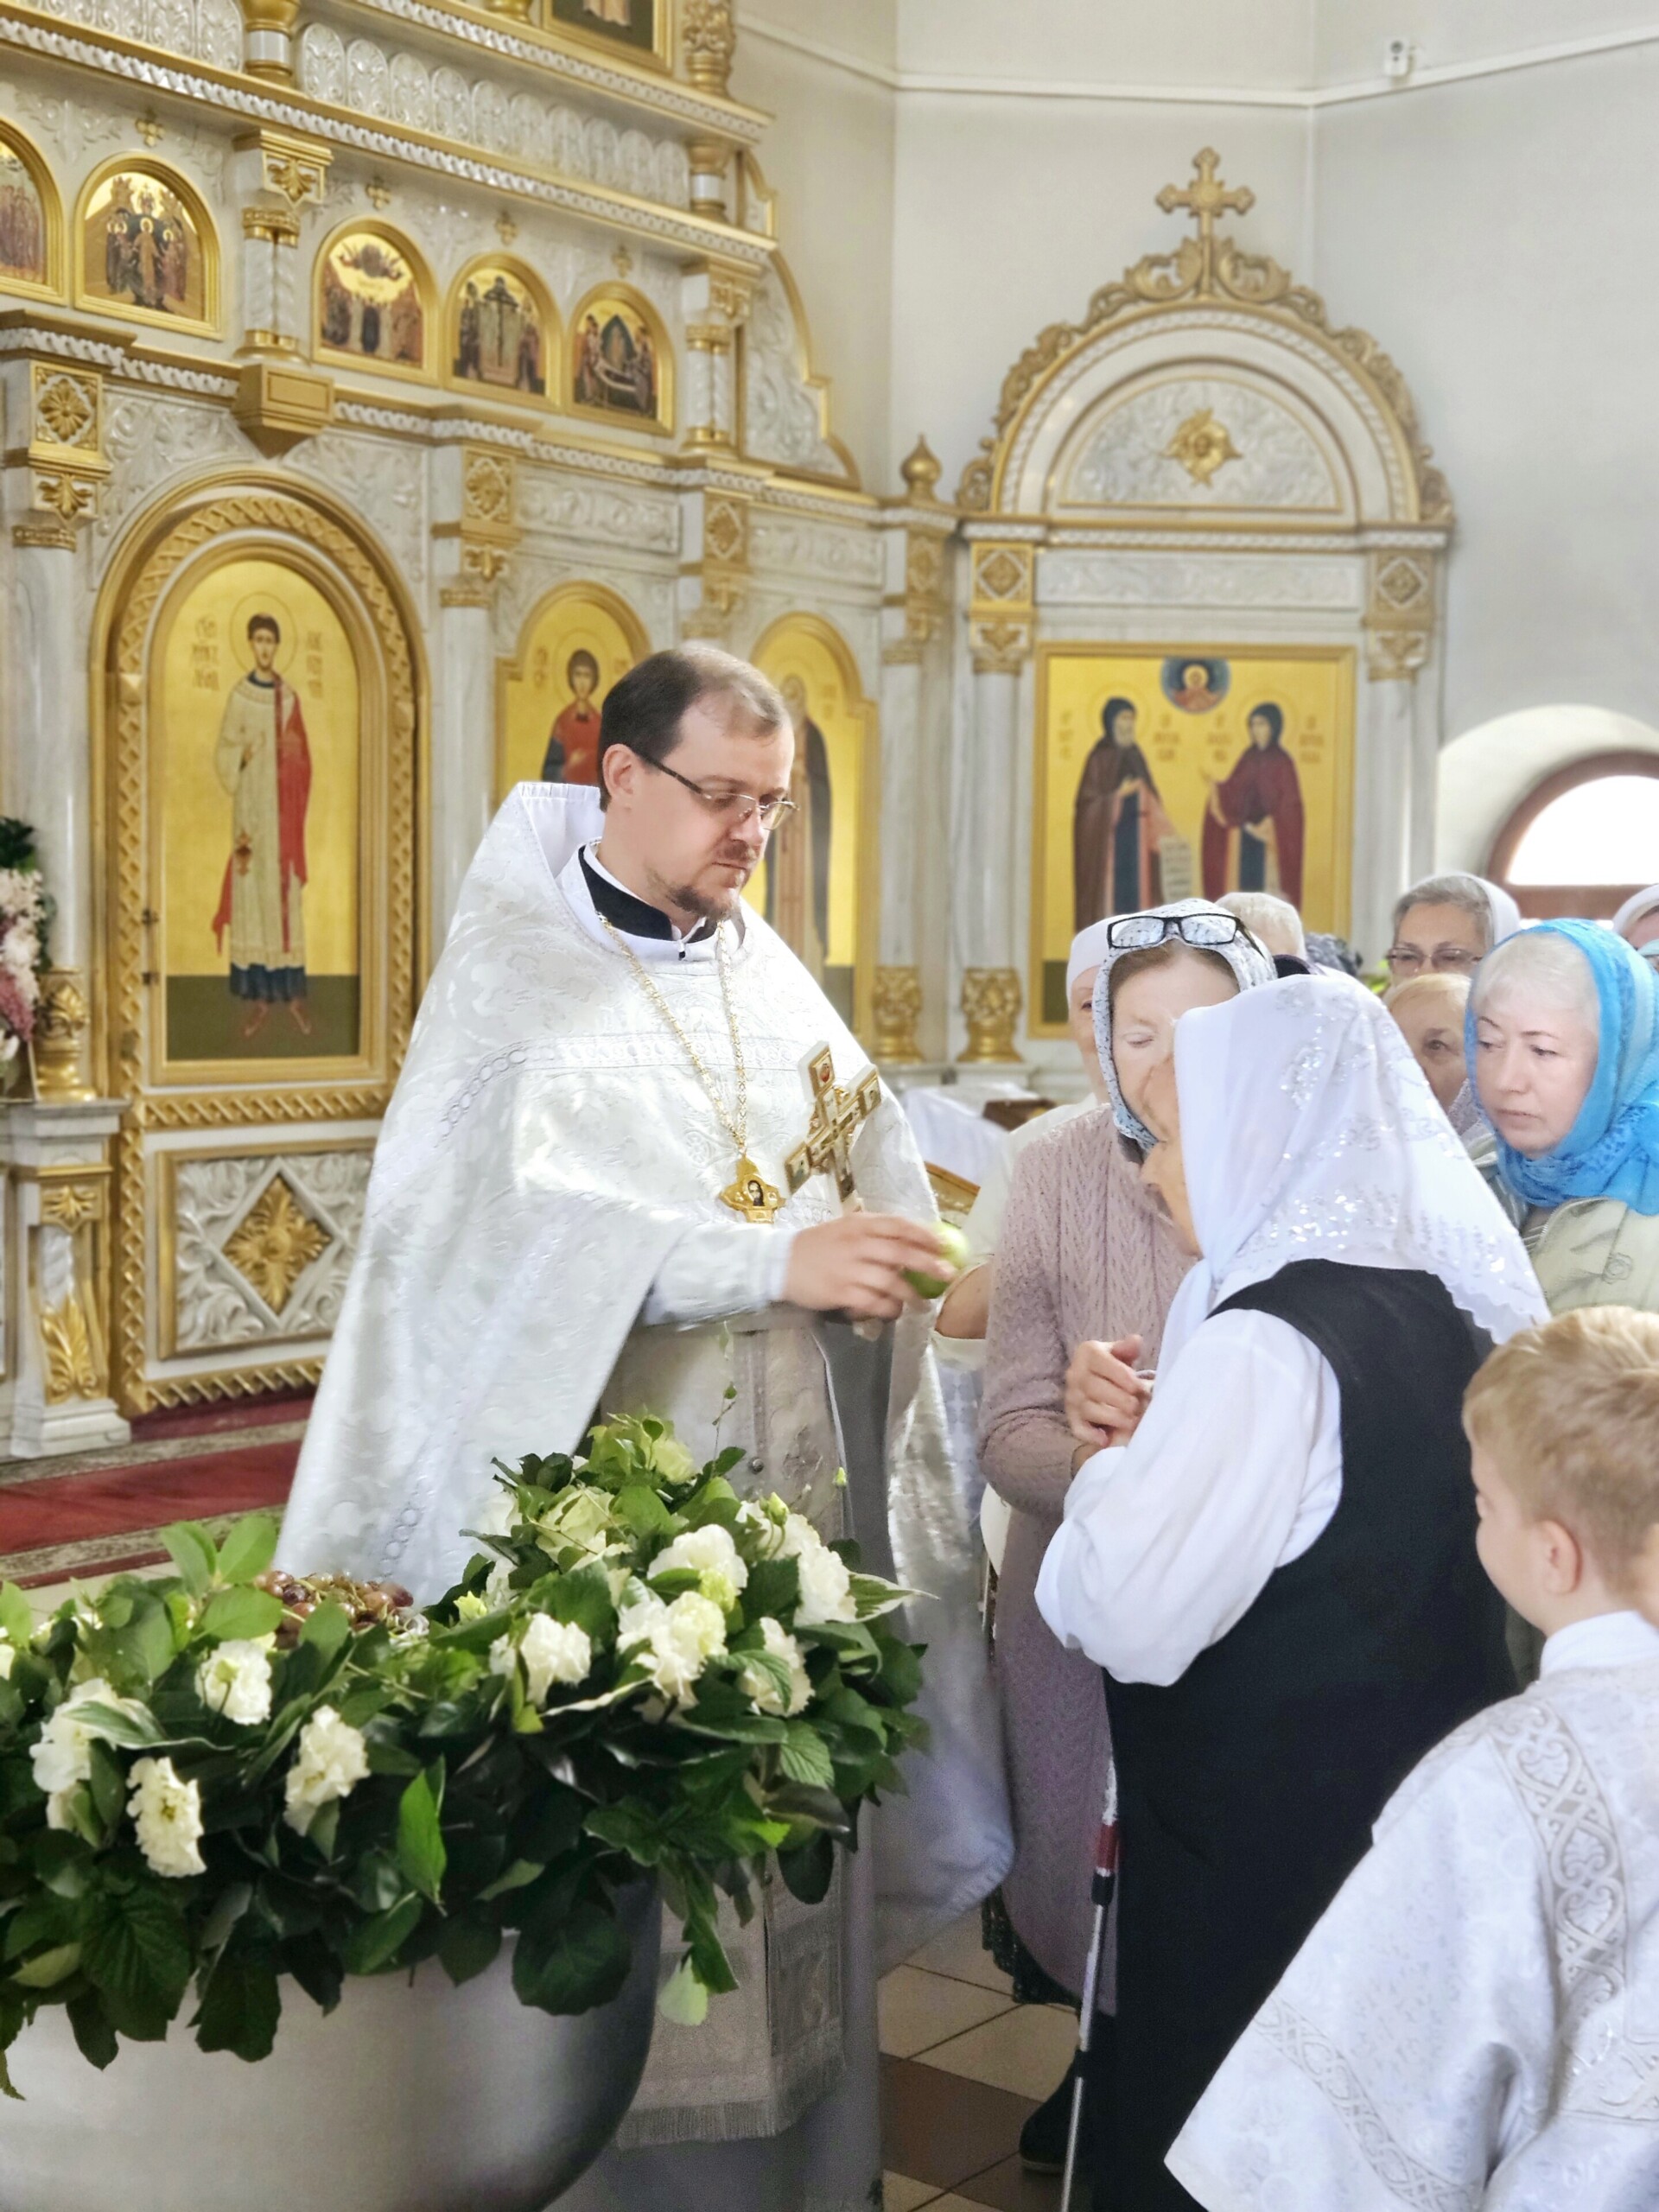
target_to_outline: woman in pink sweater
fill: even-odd
[[[1273,963],[1228,914],[1194,899],[1154,911],[1169,934],[1150,916],[1116,918],[1095,991],[1096,1032],[1111,1103],[1033,1141],[1016,1169],[993,1270],[980,1440],[982,1471],[1013,1513],[996,1593],[995,1670],[1005,1725],[1018,1857],[1000,1895],[1014,1940],[1015,1992],[1038,1998],[1077,1990],[1090,1938],[1091,1862],[1110,1751],[1099,1670],[1079,1654],[1064,1651],[1036,1611],[1035,1580],[1076,1466],[1108,1440],[1112,1410],[1126,1393],[1144,1392],[1133,1370],[1154,1366],[1168,1307],[1190,1262],[1137,1173],[1142,1147],[1153,1141],[1134,1105],[1147,1071],[1169,1056],[1179,1014],[1274,979]],[[1063,2084],[1022,2137],[1022,2155],[1035,2167],[1057,2166],[1062,2155],[1068,2085]]]

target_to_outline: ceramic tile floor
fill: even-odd
[[[944,1932],[882,1981],[880,1994],[886,2212],[969,2212],[969,2208],[995,2208],[995,2212],[1059,2212],[1060,2181],[1025,2172],[1016,2154],[1019,2133],[1027,2116],[1059,2082],[1075,2046],[1076,2017],[1063,2008],[1014,2005],[1007,1980],[982,1948],[976,1910]]]

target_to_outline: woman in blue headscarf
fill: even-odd
[[[1594,922],[1554,920],[1510,938],[1491,953],[1477,972],[1467,1017],[1470,1074],[1495,1142],[1484,1165],[1519,1224],[1552,1313],[1607,1303],[1659,1311],[1659,976],[1621,937]]]

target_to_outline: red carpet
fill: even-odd
[[[0,1476],[0,1577],[30,1586],[102,1574],[166,1558],[159,1531],[181,1519],[226,1525],[251,1510],[281,1510],[291,1484],[310,1402],[296,1399],[207,1413],[160,1416],[135,1425],[133,1445],[67,1462],[63,1471],[54,1474],[50,1460],[9,1464]]]

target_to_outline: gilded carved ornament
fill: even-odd
[[[441,604],[448,607],[489,607],[496,587],[508,568],[510,553],[523,535],[516,524],[516,477],[512,456],[490,448],[468,444],[462,451],[461,515],[458,524],[440,525],[437,534],[459,537],[460,543],[456,573],[440,590]]]
[[[54,362],[37,360],[30,363],[29,442],[26,455],[31,468],[30,512],[13,526],[14,542],[20,545],[72,550],[75,543],[77,525],[94,514],[97,483],[109,475],[111,464],[103,453],[103,378],[97,370],[67,369]]]
[[[1432,648],[1435,619],[1435,584],[1433,556],[1426,553],[1389,551],[1371,556],[1370,582],[1364,626],[1367,637],[1367,672],[1372,681],[1409,681],[1427,663]]]
[[[1012,968],[969,968],[963,970],[961,1006],[967,1028],[967,1044],[957,1058],[961,1063],[1003,1063],[1017,1061],[1020,1057],[1014,1037],[1023,1001],[1019,973]]]
[[[1166,186],[1156,197],[1165,213],[1185,213],[1195,230],[1173,253],[1149,255],[1092,295],[1081,322],[1050,324],[1016,362],[1004,380],[990,434],[964,470],[957,488],[957,505],[966,512],[991,512],[996,499],[996,478],[1008,435],[1034,392],[1079,343],[1149,308],[1223,305],[1260,314],[1269,322],[1294,324],[1313,335],[1369,381],[1396,427],[1414,474],[1417,513],[1408,518],[1437,525],[1450,524],[1454,512],[1444,475],[1431,464],[1431,448],[1420,439],[1415,405],[1403,376],[1375,338],[1356,327],[1333,327],[1324,299],[1268,257],[1248,254],[1216,229],[1219,215],[1249,211],[1255,197],[1248,188],[1229,188],[1218,177],[1220,156],[1207,147],[1195,157],[1193,179],[1187,187]]]
[[[32,1045],[37,1091],[42,1099],[90,1099],[97,1095],[87,1063],[91,1013],[83,976],[77,970],[54,968],[45,971]]]
[[[280,1174],[273,1178],[223,1245],[224,1257],[239,1272],[273,1313],[281,1314],[304,1271],[326,1250],[334,1239],[300,1206],[288,1181]]]
[[[1211,410],[1205,407],[1183,421],[1165,450],[1166,457],[1176,461],[1194,481],[1206,486],[1217,470],[1229,461],[1243,458],[1225,425],[1217,421]]]
[[[1033,549],[1029,544],[975,543],[972,550],[972,575],[969,614],[969,642],[975,671],[980,674],[1016,674],[1029,658],[1033,645],[1034,564]]]
[[[728,96],[730,73],[737,43],[731,0],[682,0],[681,15],[682,45],[688,78],[697,90],[723,98]]]
[[[918,1033],[924,1004],[921,970],[916,966],[878,966],[874,973],[872,1006],[874,1030],[874,1058],[887,1065],[916,1065],[922,1060]]]

